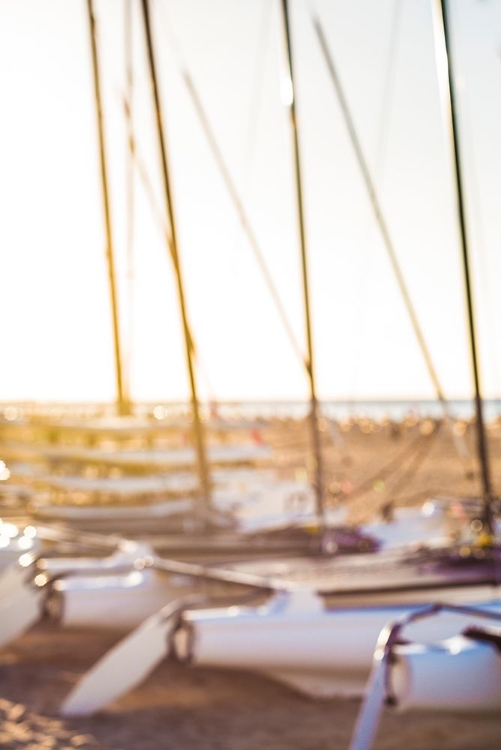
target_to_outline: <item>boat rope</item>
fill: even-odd
[[[383,181],[388,149],[389,126],[394,106],[398,51],[400,36],[402,1],[394,0],[390,34],[390,39],[384,79],[384,88],[382,96],[382,103],[380,109],[380,119],[377,138],[376,156],[374,169],[375,183],[381,188]]]
[[[493,302],[497,296],[496,281],[499,276],[495,273],[489,273],[488,260],[486,249],[485,222],[482,202],[480,198],[480,184],[476,143],[473,133],[473,127],[472,98],[469,94],[471,90],[468,78],[468,69],[462,68],[460,49],[456,66],[463,83],[458,94],[461,101],[461,132],[465,145],[465,161],[469,154],[468,160],[468,197],[471,210],[472,218],[478,220],[470,222],[470,229],[476,252],[475,257],[477,261],[477,277],[480,288],[480,296],[486,306],[486,313],[482,320],[482,327],[486,334],[486,341],[496,341],[496,333],[494,323],[498,318]],[[489,351],[491,355],[490,362],[490,373],[493,383],[501,383],[501,359],[499,347],[491,347]],[[467,30],[462,28],[468,21],[462,18],[463,12],[458,5],[455,15],[457,31],[459,38],[463,38]]]
[[[295,87],[295,69],[289,0],[281,0],[281,13],[285,46],[286,76],[290,83],[290,98],[286,102],[290,132],[291,153],[294,170],[295,197],[298,247],[301,263],[301,275],[305,334],[307,351],[305,361],[306,372],[309,384],[310,398],[310,412],[309,416],[314,477],[312,484],[315,494],[315,500],[321,546],[324,542],[325,530],[324,484],[323,459],[319,426],[319,412],[316,382],[311,307],[310,277],[307,242],[306,220],[303,195],[303,175],[300,150],[299,125],[296,108],[297,98]]]
[[[307,372],[309,371],[309,363],[299,345],[290,323],[281,299],[265,260],[255,233],[248,217],[242,200],[227,166],[196,87],[185,63],[184,63],[179,42],[173,31],[172,24],[168,24],[168,38],[174,52],[180,72],[192,101],[196,113],[199,120],[228,193],[236,209],[241,226],[246,235],[265,282],[276,308],[288,338],[295,353]]]
[[[388,139],[393,108],[397,67],[398,43],[400,38],[401,10],[403,5],[401,0],[393,0],[393,7],[391,25],[389,36],[389,45],[383,81],[383,89],[379,111],[379,123],[376,141],[374,164],[374,180],[380,191],[382,191],[388,148]],[[357,348],[354,352],[353,381],[357,376],[356,367],[360,365],[364,337],[362,333],[367,324],[367,316],[372,306],[364,304],[362,317],[357,321],[359,332],[353,337]],[[370,263],[362,256],[358,274],[360,287],[366,288],[367,284],[372,278]],[[367,236],[373,241],[374,225],[371,221],[371,226],[367,228]],[[351,401],[356,402],[356,389],[353,387]],[[367,294],[367,290],[360,295],[364,298]]]
[[[274,282],[247,216],[244,208],[215,139],[200,99],[189,75],[185,71],[184,79],[192,98],[196,110],[202,123],[207,137],[215,158],[228,190],[236,206],[241,224],[247,236],[271,296],[274,302],[289,340],[298,358],[308,372],[309,364],[301,350],[291,326]]]
[[[391,503],[395,503],[395,497],[399,491],[403,486],[408,485],[428,456],[431,449],[435,443],[443,423],[439,423],[434,430],[428,437],[429,439],[423,441],[416,446],[416,451],[410,460],[410,464],[403,470],[402,474],[391,489],[392,498]]]
[[[258,116],[261,106],[263,83],[265,76],[264,64],[266,56],[266,50],[269,44],[270,22],[270,12],[273,5],[265,0],[262,6],[258,37],[259,42],[256,52],[256,62],[254,66],[254,76],[251,90],[250,105],[249,109],[250,113],[248,124],[246,140],[246,162],[243,170],[245,187],[243,192],[244,200],[248,190],[253,159],[257,132]],[[171,20],[168,16],[165,3],[157,3],[166,33],[170,39],[179,67],[183,67],[179,63],[181,59],[179,42]],[[198,361],[202,376],[206,382],[206,386],[209,397],[210,403],[217,406],[217,399],[209,377],[207,369],[198,355]]]
[[[98,140],[99,174],[101,186],[105,237],[105,252],[111,308],[111,315],[115,368],[116,390],[116,402],[118,415],[125,415],[130,413],[130,403],[123,377],[122,344],[120,328],[120,322],[118,288],[116,280],[116,267],[111,210],[111,204],[109,192],[108,161],[104,129],[101,76],[100,74],[98,29],[93,0],[87,0],[87,14],[90,37],[92,81]]]
[[[128,133],[128,147],[130,150],[132,161],[137,171],[142,184],[154,218],[163,236],[168,244],[170,243],[170,230],[163,211],[160,207],[156,198],[154,188],[144,161],[140,153],[135,137],[133,129],[133,125],[129,103],[125,94],[121,94],[122,103],[127,125]],[[217,399],[208,372],[207,368],[201,357],[198,349],[195,345],[193,337],[190,332],[192,352],[205,382],[205,386],[211,402],[216,403]]]
[[[135,138],[131,106],[129,99],[129,91],[124,91],[120,86],[116,86],[119,101],[124,113],[127,132],[127,147],[130,153],[132,162],[137,172],[144,190],[154,218],[166,243],[171,256],[173,252],[171,232],[163,210],[160,208],[145,162],[142,158]],[[188,329],[189,341],[193,357],[197,363],[198,367],[202,369],[209,397],[212,402],[216,401],[213,389],[206,370],[201,360],[192,332]]]
[[[167,247],[172,263],[182,326],[187,374],[190,388],[193,423],[193,437],[196,453],[201,495],[201,500],[207,509],[211,506],[211,491],[208,464],[206,454],[206,444],[203,424],[200,415],[197,387],[193,358],[194,346],[191,328],[189,321],[183,280],[177,244],[177,233],[173,206],[171,184],[163,123],[163,113],[157,77],[157,61],[152,32],[149,0],[142,0],[142,23],[146,49],[147,67],[151,84],[151,100],[155,117],[157,147],[161,170],[164,204],[170,230]]]
[[[377,194],[374,182],[370,173],[340,79],[318,16],[310,9],[311,20],[332,81],[345,122],[346,126],[369,196],[376,220],[378,224],[391,266],[393,271],[428,372],[444,414],[450,416],[448,405],[428,348],[404,277],[395,250]],[[469,452],[465,445],[459,448],[461,438],[452,430],[453,439],[460,459],[464,461],[465,452]]]
[[[477,454],[480,467],[484,500],[484,526],[490,536],[494,536],[494,522],[492,508],[492,484],[488,443],[483,414],[483,401],[481,385],[479,351],[478,353],[473,282],[471,272],[471,262],[468,244],[468,235],[462,154],[460,147],[457,98],[456,88],[454,84],[454,58],[455,46],[450,41],[452,18],[451,9],[446,0],[436,0],[432,5],[434,43],[443,129],[452,162],[453,188],[455,211],[458,225],[459,245],[462,264],[473,382],[477,431]]]
[[[246,156],[243,170],[243,184],[242,197],[245,203],[248,196],[256,145],[258,127],[263,95],[264,82],[266,81],[266,73],[265,64],[269,45],[271,24],[271,13],[273,9],[273,4],[265,0],[262,5],[258,36],[258,43],[254,67],[254,75],[251,87],[247,132],[245,140],[246,144],[245,152]]]
[[[415,453],[421,446],[424,441],[429,441],[433,434],[431,436],[419,434],[401,451],[388,462],[384,465],[374,474],[370,476],[354,489],[350,494],[350,501],[357,496],[362,495],[372,490],[376,481],[384,479],[388,476],[400,466],[402,462]]]
[[[241,180],[242,188],[241,194],[244,205],[247,205],[253,181],[253,170],[256,148],[258,129],[262,104],[264,85],[266,81],[266,64],[269,53],[269,47],[271,26],[271,14],[273,10],[273,3],[266,0],[262,4],[258,35],[258,43],[256,48],[253,80],[250,87],[249,108],[246,136],[244,140],[245,159],[242,168],[242,176]],[[234,237],[232,241],[233,253],[234,273],[236,273],[236,262],[240,257],[242,246],[242,232],[240,222],[237,221],[234,228]]]
[[[126,148],[126,182],[126,272],[128,305],[127,338],[125,350],[126,365],[124,375],[126,379],[126,389],[130,395],[131,368],[133,359],[135,306],[134,265],[135,198],[134,189],[134,168],[131,145],[127,141]],[[128,130],[128,140],[133,127],[134,80],[133,61],[134,48],[133,43],[133,21],[134,5],[133,0],[126,0],[124,7],[124,52],[125,74],[125,88],[131,126]]]

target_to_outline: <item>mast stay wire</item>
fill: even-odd
[[[271,21],[271,13],[274,5],[267,0],[262,0],[261,15],[259,24],[258,41],[251,92],[249,99],[249,113],[245,143],[245,158],[242,170],[242,199],[245,205],[251,189],[253,160],[256,148],[257,135],[262,102],[266,70],[265,65],[268,54],[270,37]],[[240,237],[236,237],[235,242],[235,249],[240,245]]]
[[[193,105],[227,190],[234,204],[243,229],[246,234],[264,279],[274,303],[289,341],[303,367],[308,378],[312,379],[312,364],[309,356],[305,355],[298,343],[286,313],[279,294],[267,265],[248,217],[242,200],[234,183],[209,121],[196,87],[181,54],[181,48],[177,37],[174,33],[172,23],[167,23],[167,34],[170,38],[175,58],[176,57],[179,69],[192,100]],[[331,430],[337,431],[337,426],[331,425]],[[165,3],[162,7],[165,14]],[[317,457],[317,465],[321,458]]]
[[[393,0],[393,10],[390,34],[390,40],[384,80],[384,86],[375,154],[374,181],[381,188],[383,182],[387,159],[389,138],[389,125],[392,116],[395,100],[396,76],[396,62],[398,55],[402,13],[402,0]]]
[[[132,129],[131,115],[127,100],[123,97],[124,108],[129,129],[129,142],[132,156],[140,177],[149,199],[154,214],[164,234],[170,247],[170,230],[164,217],[162,212],[157,203],[151,181],[150,181],[146,167],[139,153]],[[190,332],[190,336],[193,353],[200,363],[200,359],[194,346],[193,339]],[[190,90],[194,92],[196,97],[196,92],[189,76],[187,81],[185,77],[185,80]],[[363,489],[360,487],[355,494]]]
[[[418,434],[400,451],[385,464],[353,488],[349,495],[351,514],[356,514],[367,509],[366,501],[356,501],[374,489],[374,482],[386,479],[398,473],[402,472],[392,489],[391,493],[400,488],[400,484],[403,478],[408,479],[409,475],[414,475],[424,459],[435,438],[440,430],[440,424],[438,424],[430,435]],[[396,498],[385,502],[385,505],[392,507]],[[370,510],[382,510],[372,506]],[[409,462],[407,468],[401,465]],[[429,496],[430,492],[424,493]]]
[[[132,161],[135,167],[146,194],[154,218],[171,252],[171,239],[170,228],[162,210],[159,205],[144,161],[138,149],[134,133],[130,108],[125,94],[121,94],[122,103],[128,130],[128,143]],[[202,373],[211,402],[216,402],[215,394],[205,366],[196,347],[192,333],[190,328],[189,335],[192,353],[195,358]]]
[[[262,0],[261,18],[259,22],[258,41],[249,108],[250,113],[245,141],[246,145],[245,149],[246,157],[242,171],[244,176],[243,200],[245,204],[249,188],[251,171],[256,142],[259,114],[261,107],[262,94],[265,71],[264,65],[269,44],[271,11],[273,6],[268,0]],[[157,3],[166,33],[170,38],[171,46],[174,51],[178,66],[181,70],[180,59],[181,61],[180,47],[174,27],[167,13],[166,3]],[[198,354],[198,360],[202,376],[206,382],[206,386],[210,396],[211,403],[216,404],[217,398],[209,377],[208,371]],[[234,241],[235,249],[240,243],[240,239],[236,237]]]
[[[125,387],[123,376],[119,302],[116,278],[116,267],[112,217],[109,190],[109,169],[107,159],[105,130],[103,118],[103,103],[99,51],[99,30],[93,0],[87,0],[86,4],[90,43],[92,79],[97,131],[99,175],[101,186],[103,217],[105,237],[105,253],[111,308],[112,337],[115,366],[116,394],[116,406],[118,415],[123,416],[130,414],[130,399]]]
[[[409,486],[410,480],[414,478],[420,468],[427,458],[430,451],[433,446],[442,426],[439,422],[432,433],[416,449],[415,454],[409,460],[409,464],[407,468],[403,468],[400,476],[390,490],[392,497],[390,502],[392,508],[398,501],[398,494],[402,487]]]
[[[133,336],[135,314],[134,277],[135,273],[134,264],[135,199],[134,182],[134,167],[131,148],[129,140],[133,125],[134,85],[133,58],[134,49],[133,44],[133,22],[134,4],[133,0],[125,0],[124,11],[124,40],[125,94],[128,104],[131,125],[126,145],[126,271],[128,305],[127,340],[125,349],[127,385],[127,392],[130,392],[131,370],[133,357],[134,335]]]
[[[396,64],[400,34],[402,0],[393,0],[393,7],[389,37],[389,44],[383,80],[383,89],[381,99],[381,105],[379,113],[379,124],[377,129],[374,164],[374,181],[381,192],[387,159],[389,130],[393,110],[396,80]],[[363,336],[362,332],[367,323],[366,313],[357,327],[360,333],[354,337],[358,344],[354,362],[359,364]],[[370,277],[370,270],[367,263],[361,265],[365,272],[363,276],[364,288]],[[367,240],[373,234],[374,226],[372,222],[367,232]],[[352,390],[351,404],[356,401],[356,396]],[[356,375],[355,363],[352,370],[354,380]],[[369,305],[365,305],[364,311],[368,310]]]
[[[171,45],[181,74],[192,100],[196,113],[199,118],[228,192],[235,205],[240,222],[257,262],[293,350],[303,367],[308,371],[308,362],[295,336],[261,249],[245,210],[243,203],[227,168],[217,141],[211,128],[195,86],[181,55],[180,46],[171,24],[166,24]],[[125,114],[128,130],[127,139],[132,158],[150,204],[150,207],[167,244],[171,256],[173,251],[169,225],[155,196],[155,192],[144,161],[141,157],[132,127],[130,105],[121,85],[117,85],[118,97]],[[190,332],[191,349],[196,359],[201,361],[191,331]],[[164,5],[158,2],[154,4],[161,9],[165,19],[166,13]]]
[[[159,205],[152,182],[149,176],[145,161],[143,160],[135,137],[131,103],[128,97],[128,85],[127,74],[125,80],[125,86],[118,82],[123,78],[122,72],[116,67],[113,74],[114,84],[114,91],[119,107],[124,111],[126,126],[126,143],[133,164],[138,174],[154,218],[172,256],[173,252],[170,228],[163,209]],[[214,401],[214,392],[207,373],[197,349],[191,328],[189,328],[190,347],[193,355],[202,369],[206,383],[206,388],[210,398]],[[99,32],[105,46],[106,43],[106,30],[100,27]],[[132,8],[136,5],[132,0],[128,0]],[[133,25],[131,21],[131,40],[133,35]],[[132,44],[131,46],[131,67],[132,69]],[[135,80],[131,69],[132,82]]]
[[[462,116],[462,131],[465,144],[464,155],[472,154],[470,159],[464,158],[468,163],[470,174],[468,184],[472,186],[468,193],[473,218],[477,217],[477,221],[470,222],[470,231],[473,240],[477,247],[478,275],[488,307],[489,315],[486,315],[482,323],[482,327],[486,327],[488,332],[487,340],[496,341],[492,324],[496,317],[492,302],[495,295],[488,293],[491,286],[491,280],[497,279],[495,274],[489,275],[488,268],[482,207],[482,203],[479,199],[479,178],[475,153],[475,140],[472,134],[472,120],[471,99],[468,95],[469,91],[468,80],[466,73],[461,71],[461,55],[456,53],[458,71],[464,81],[464,87],[458,87],[458,98],[461,102]],[[491,351],[493,356],[490,362],[490,371],[494,383],[501,383],[501,363],[498,347],[492,347]],[[457,9],[455,16],[455,24],[458,36],[463,37],[461,12]]]
[[[451,432],[454,443],[459,456],[463,463],[465,474],[469,476],[471,472],[469,466],[471,455],[463,439],[455,432],[451,415],[425,340],[401,269],[377,195],[374,184],[355,127],[341,83],[318,16],[310,4],[309,9],[311,20],[317,36],[338,100],[359,166],[368,191],[372,207],[382,235],[383,241],[417,340],[438,399],[442,407],[445,420]]]
[[[225,178],[225,182],[232,198],[236,200],[240,221],[250,241],[261,271],[265,278],[271,295],[274,301],[293,348],[300,361],[306,366],[306,361],[295,338],[278,294],[251,226],[246,216],[245,211],[223,160],[217,143],[209,125],[195,88],[187,70],[180,65],[182,75],[205,131],[216,158],[217,163]],[[121,97],[128,128],[128,141],[130,150],[155,218],[167,242],[169,249],[172,254],[170,229],[156,198],[154,189],[144,162],[140,155],[132,127],[130,106],[125,95],[122,92]],[[195,346],[193,337],[190,330],[190,338],[192,351],[197,361],[201,364],[199,353]],[[209,381],[206,377],[210,389]]]
[[[148,174],[148,171],[138,149],[134,134],[130,108],[125,95],[123,97],[123,105],[128,128],[128,142],[132,160],[136,168],[144,189],[154,217],[165,240],[171,253],[171,239],[170,228],[161,209],[158,204],[153,186]],[[201,373],[211,402],[216,402],[215,393],[205,365],[195,344],[192,332],[190,327],[189,334],[191,351]]]
[[[242,200],[229,171],[195,85],[182,56],[179,42],[174,33],[172,25],[167,23],[168,35],[181,75],[189,93],[195,110],[228,193],[235,206],[239,220],[248,240],[283,325],[288,338],[297,357],[307,372],[309,365],[307,360],[298,343],[289,321],[282,302],[247,214]]]

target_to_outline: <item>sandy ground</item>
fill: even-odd
[[[165,662],[138,688],[93,718],[61,720],[57,714],[59,704],[80,675],[113,644],[116,636],[95,631],[56,632],[53,627],[39,626],[0,656],[0,680],[2,695],[0,702],[0,748],[52,748],[59,750],[76,747],[109,750],[255,750],[260,747],[269,750],[319,750],[347,748],[359,705],[358,701],[337,700],[313,701],[260,676],[230,671],[193,669]],[[396,714],[386,710],[375,747],[381,750],[439,750],[498,750],[501,746],[501,717],[492,714],[476,718],[442,713]]]
[[[220,670],[200,670],[164,662],[142,685],[93,718],[63,720],[58,715],[58,705],[76,681],[117,639],[117,634],[94,631],[59,631],[52,625],[43,622],[0,654],[0,747],[5,749],[72,748],[100,748],[104,750],[254,750],[259,747],[268,750],[317,750],[347,748],[360,702],[353,700],[313,701],[260,676]],[[479,477],[466,476],[449,434],[444,430],[432,435],[433,423],[412,423],[402,426],[372,426],[368,423],[346,424],[335,436],[323,433],[330,502],[349,502],[355,517],[365,517],[392,499],[403,504],[414,504],[431,494],[476,494]],[[386,709],[375,748],[400,750],[499,750],[501,746],[501,717],[493,714],[476,717],[440,713],[398,714]],[[284,474],[302,470],[308,433],[303,425],[276,423],[269,437],[277,448],[278,462]],[[499,491],[501,482],[500,430],[492,428],[490,438],[495,488]],[[467,436],[471,448],[475,445],[471,427]]]

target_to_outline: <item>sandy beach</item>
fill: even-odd
[[[103,750],[244,750],[265,749],[323,750],[327,748],[347,748],[360,702],[355,700],[314,701],[263,677],[245,673],[208,669],[193,669],[166,661],[139,687],[93,718],[61,719],[57,713],[61,701],[82,674],[120,637],[117,633],[93,631],[61,631],[49,623],[42,623],[0,653],[0,748],[40,749],[99,748]],[[342,424],[332,433],[325,424],[324,444],[330,503],[349,503],[354,519],[367,518],[393,498],[398,504],[418,504],[429,495],[478,494],[478,477],[465,474],[465,468],[458,458],[450,432],[431,421],[410,418],[404,424],[376,424],[366,420]],[[490,714],[475,717],[441,713],[398,714],[386,708],[375,748],[417,750],[497,750],[501,745],[501,716]],[[276,462],[284,476],[304,471],[308,440],[307,424],[276,421],[266,435],[276,448]],[[492,425],[489,431],[495,488],[499,491],[501,483],[500,427]],[[456,433],[465,432],[469,449],[474,450],[474,432],[470,424],[456,423]]]
[[[313,701],[261,676],[220,670],[192,669],[168,662],[163,664],[138,688],[95,717],[63,720],[58,716],[58,706],[80,675],[113,644],[118,634],[83,631],[58,632],[52,627],[39,626],[0,656],[0,677],[2,689],[0,704],[0,747],[10,750],[20,748],[65,750],[76,747],[105,750],[233,750],[270,749],[325,750],[329,748],[347,748],[359,705],[356,700]],[[375,746],[378,750],[432,750],[498,750],[501,744],[501,717],[489,713],[475,718],[462,715],[425,712],[399,715],[386,709]]]
[[[0,4],[3,211],[0,229],[2,251],[0,445],[0,570],[0,692],[0,750],[349,750],[363,698],[362,687],[377,646],[373,683],[390,702],[457,705],[470,688],[466,701],[501,706],[501,627],[492,631],[478,625],[501,612],[501,301],[500,126],[501,1],[378,2],[187,0],[127,2],[6,0]],[[388,705],[383,710],[372,750],[501,750],[501,712],[402,711]],[[80,679],[147,614],[147,624],[76,692]],[[141,683],[88,718],[75,715],[104,705],[146,667],[157,666]],[[312,698],[298,691],[350,692],[356,697]],[[204,664],[260,668],[285,684],[257,672],[194,666]]]

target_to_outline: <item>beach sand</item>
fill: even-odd
[[[119,638],[119,634],[94,631],[60,631],[51,623],[42,623],[0,653],[0,749],[85,748],[108,750],[286,750],[323,750],[329,748],[347,748],[359,706],[359,700],[311,700],[266,678],[252,674],[209,669],[193,669],[166,661],[140,686],[93,718],[61,719],[58,715],[59,704],[81,675]],[[435,423],[409,419],[407,424],[379,426],[367,421],[343,425],[333,436],[327,428],[323,435],[330,503],[348,503],[355,519],[364,519],[393,499],[404,505],[418,504],[429,495],[478,494],[479,476],[465,476],[465,469],[457,455],[449,432],[443,427],[435,434]],[[501,717],[494,714],[476,716],[427,712],[400,714],[386,708],[374,748],[389,750],[499,750],[501,746]],[[308,442],[308,425],[276,421],[268,435],[277,450],[279,469],[286,475],[302,471]],[[495,490],[501,490],[500,427],[491,426],[490,443]],[[475,438],[472,427],[459,423],[457,432],[466,428],[467,442],[473,451]]]

